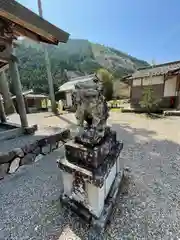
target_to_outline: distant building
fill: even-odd
[[[65,83],[59,87],[59,91],[56,94],[56,100],[59,101],[60,99],[63,100],[64,107],[65,109],[69,109],[69,108],[73,107],[73,101],[72,94],[74,89],[75,91],[75,84],[79,83],[80,82],[91,82],[96,77],[95,74],[90,74],[92,75],[87,75],[79,77],[73,78],[69,82]]]
[[[35,94],[34,95],[33,90],[28,90],[21,93],[23,94],[26,110],[27,113],[34,113],[36,112],[48,110],[48,97],[47,95],[39,94]],[[18,112],[18,109],[16,100],[16,96],[12,96],[11,99],[12,99],[17,112]]]
[[[27,109],[29,113],[37,112],[42,111],[48,110],[48,96],[43,94],[38,94],[30,93],[25,96],[25,101],[27,105]]]
[[[129,80],[130,86],[130,102],[132,107],[139,107],[145,87],[150,86],[152,87],[154,96],[157,99],[161,99],[160,106],[162,108],[179,108],[180,106],[180,61],[175,61],[177,62],[171,62],[140,69],[133,74],[127,77],[126,76],[126,80]]]

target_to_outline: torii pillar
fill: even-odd
[[[24,130],[27,128],[28,128],[28,122],[27,118],[25,105],[24,98],[23,96],[21,83],[19,74],[17,62],[17,58],[16,58],[14,53],[13,52],[13,46],[11,45],[9,45],[9,49],[10,57],[8,63],[9,61],[9,70],[13,85],[13,88],[15,92],[17,104],[18,112],[20,116],[21,126]]]
[[[5,71],[1,71],[3,72],[0,72],[0,91],[3,97],[4,102],[4,106],[5,110],[7,113],[11,113],[14,112],[15,108],[14,107],[13,102],[11,98],[11,95],[9,90],[9,86]]]
[[[1,94],[0,95],[0,117],[1,123],[6,123],[6,121],[7,121],[4,107],[3,98]]]

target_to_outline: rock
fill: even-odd
[[[22,149],[25,154],[27,154],[34,151],[34,148],[35,150],[38,146],[38,142],[36,142],[38,141],[34,142],[23,147]]]
[[[21,159],[18,157],[16,158],[11,162],[10,167],[8,173],[13,174],[11,173],[17,172],[15,171],[19,168],[20,162]]]
[[[43,158],[45,156],[41,154],[38,154],[35,159],[35,163],[36,162]]]
[[[27,134],[34,134],[35,130],[36,132],[38,128],[37,124],[26,128],[25,129],[24,133]]]
[[[8,152],[0,152],[0,164],[7,163],[13,160],[16,155],[14,155],[16,154],[12,151]]]
[[[7,174],[9,167],[10,164],[8,163],[2,163],[4,164],[0,164],[0,179],[3,179],[6,174]]]
[[[24,157],[24,153],[22,149],[20,148],[17,148],[13,149],[13,151],[14,152],[16,156],[21,158]]]
[[[64,140],[70,137],[70,130],[68,129],[63,129],[62,132],[60,132],[55,135],[54,136],[55,140],[58,141]]]
[[[47,146],[42,147],[41,152],[44,156],[45,155],[49,153],[50,153],[51,149],[51,145],[49,144],[45,145]]]
[[[33,153],[29,153],[23,157],[20,162],[20,165],[25,165],[32,164],[35,160],[36,156],[37,155]]]
[[[51,151],[54,151],[57,147],[57,143],[55,142],[56,143],[51,143]]]
[[[41,148],[45,146],[49,143],[47,137],[45,138],[41,138],[43,139],[38,140],[38,146],[41,147]]]
[[[36,156],[40,154],[41,150],[41,148],[39,146],[35,148],[32,152],[32,153],[36,154]]]

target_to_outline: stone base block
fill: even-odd
[[[117,142],[116,139],[116,132],[113,131],[109,132],[109,133],[101,144],[94,147],[88,147],[81,144],[77,143],[74,141],[67,142],[65,145],[65,149],[66,157],[68,161],[77,165],[92,168],[98,168],[98,166],[102,164],[107,156],[113,149]]]
[[[117,173],[110,190],[105,200],[105,203],[102,211],[99,217],[95,217],[90,211],[81,204],[78,202],[71,199],[66,195],[62,195],[61,198],[62,203],[64,204],[74,212],[83,220],[87,221],[90,225],[91,226],[89,234],[89,239],[97,239],[96,236],[102,234],[105,228],[107,223],[109,220],[114,206],[117,198],[118,194],[123,178],[124,175],[123,170],[118,173]]]
[[[116,149],[113,154],[108,156],[106,161],[95,171],[88,170],[71,163],[65,159],[61,159],[59,162],[59,168],[61,169],[64,189],[64,195],[69,197],[69,198],[78,202],[86,208],[93,216],[99,218],[103,210],[106,198],[110,190],[116,176],[119,172],[120,168],[120,160],[119,155],[122,148],[122,143],[119,143]]]

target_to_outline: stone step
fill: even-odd
[[[61,129],[63,130],[56,133],[51,134],[42,136],[25,136],[21,138],[20,137],[16,139],[12,139],[8,141],[4,141],[2,145],[0,143],[0,179],[4,178],[7,173],[11,174],[17,171],[18,168],[23,165],[28,165],[40,160],[44,156],[52,152],[61,146],[70,136],[70,131],[67,129]]]

